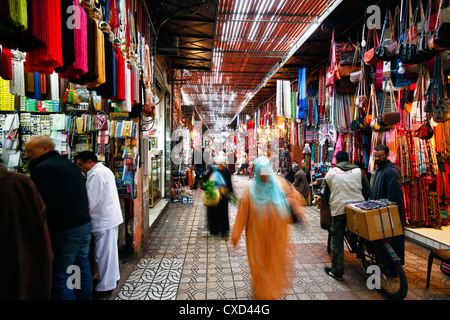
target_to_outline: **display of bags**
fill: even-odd
[[[429,30],[429,26],[430,18],[431,14],[432,0],[429,0],[427,7],[427,12],[428,13],[424,14],[423,6],[421,1],[419,1],[420,7],[422,25],[422,29],[421,34],[418,38],[417,43],[417,53],[421,55],[424,59],[424,61],[428,61],[434,58],[435,52],[429,49],[428,44],[428,39],[432,34]]]
[[[409,6],[409,18],[404,20],[408,21],[408,26],[406,30],[406,33],[404,37],[404,41],[402,49],[400,53],[400,58],[403,63],[408,64],[416,64],[424,62],[424,57],[417,52],[417,40],[413,40],[416,38],[415,30],[416,32],[416,21],[419,9],[419,7],[416,8],[414,15],[413,16],[412,11],[411,0],[408,0]]]

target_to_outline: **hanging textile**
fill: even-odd
[[[35,25],[45,46],[38,48],[34,48],[29,52],[27,52],[25,63],[25,72],[39,72],[45,74],[50,74],[54,72],[54,69],[63,65],[61,26],[61,7],[59,1],[45,0],[39,0],[39,9],[33,17]]]
[[[298,77],[298,109],[299,107],[297,119],[303,119],[305,118],[306,100],[306,70],[303,66],[302,68],[299,68]]]
[[[67,79],[73,82],[79,79],[81,75],[88,73],[88,42],[87,27],[88,29],[87,20],[87,15],[84,9],[79,5],[77,0],[73,0],[72,4],[77,7],[76,12],[80,14],[74,15],[74,20],[73,22],[76,27],[74,30],[74,62],[71,64],[65,64],[65,68],[61,71],[59,76],[62,78]]]

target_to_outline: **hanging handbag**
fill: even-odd
[[[420,108],[420,121],[411,125],[410,129],[413,137],[417,137],[419,138],[428,140],[434,135],[434,131],[429,122],[428,116],[426,116],[426,120],[423,122],[423,94],[424,96],[425,81],[424,68],[423,65],[417,82],[417,89],[418,91],[417,96],[417,100],[418,108]]]
[[[391,11],[387,10],[386,13],[384,22],[380,39],[380,42],[378,46],[375,50],[375,55],[379,60],[384,61],[389,61],[393,59],[393,57],[388,55],[387,56],[386,48],[384,45],[384,38],[387,21],[388,21],[390,12]]]
[[[332,39],[330,47],[330,63],[326,78],[326,87],[334,86],[336,82],[336,81],[340,79],[339,69],[337,65],[336,57],[336,53],[335,36],[333,31],[332,38]]]
[[[350,66],[354,64],[355,51],[357,50],[356,46],[351,43],[352,42],[346,42],[342,47],[340,51],[340,63],[339,61],[340,66],[346,66],[350,65]]]
[[[418,38],[417,43],[417,53],[421,55],[424,59],[424,61],[428,61],[434,58],[435,52],[429,49],[428,44],[428,39],[430,35],[429,26],[431,11],[432,4],[432,0],[429,0],[427,8],[427,12],[425,16],[424,12],[423,7],[421,0],[420,1],[420,8],[422,24],[422,29],[421,34]]]
[[[367,96],[367,90],[368,92],[367,85],[367,78],[366,80],[365,74],[364,67],[362,67],[361,72],[358,88],[358,91],[355,103],[357,108],[363,110],[361,111],[366,112],[368,106],[369,100]]]
[[[400,58],[403,63],[408,64],[416,64],[424,62],[424,58],[419,54],[417,52],[417,44],[415,44],[413,39],[416,35],[414,31],[416,30],[415,25],[416,27],[416,19],[419,11],[419,7],[417,7],[413,17],[412,13],[411,0],[408,0],[409,4],[409,28],[407,28],[407,32],[405,35],[405,42],[400,53]]]
[[[372,30],[373,38],[373,47],[365,52],[364,57],[364,63],[370,66],[377,64],[380,60],[375,54],[375,49],[379,46],[379,42],[377,32],[375,27],[372,29],[369,29],[368,34],[368,43],[370,42],[371,34],[370,30]]]
[[[371,86],[371,91],[368,106],[366,115],[364,119],[365,124],[371,127],[372,129],[372,121],[374,117],[374,115],[373,117],[376,101],[376,93],[375,88],[373,83]],[[372,114],[370,113],[371,111],[372,108]]]
[[[398,5],[395,10],[394,18],[392,20],[392,16],[390,11],[389,13],[390,25],[390,34],[391,38],[390,42],[386,47],[386,55],[390,57],[392,58],[389,60],[394,60],[399,58],[401,50],[401,46],[402,46],[400,41],[396,40],[396,31],[399,35],[400,33],[399,12],[400,10]]]
[[[444,22],[442,17],[444,9],[444,0],[441,0],[437,18],[436,23],[436,27],[432,37],[430,37],[428,45],[431,50],[438,51],[446,50],[450,49],[450,23]]]
[[[438,84],[438,92],[436,102],[434,106],[433,113],[433,117],[434,121],[439,122],[445,122],[450,120],[450,99],[447,94],[447,78],[444,70],[443,63],[443,52],[439,53],[440,61],[440,70]]]
[[[389,100],[385,99],[385,104],[384,104],[382,113],[380,116],[379,121],[381,125],[386,126],[391,126],[395,125],[400,122],[400,112],[398,112],[397,104],[395,96],[395,92],[390,78],[389,80]],[[390,101],[389,102],[390,111],[386,111],[386,105],[387,101]],[[388,94],[385,89],[385,96],[387,96]]]

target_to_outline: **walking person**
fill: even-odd
[[[401,183],[401,172],[397,165],[393,163],[389,159],[389,148],[385,145],[378,145],[374,147],[373,156],[375,160],[376,169],[372,181],[372,193],[371,200],[387,199],[397,204],[402,226],[403,228],[405,224],[405,211],[404,206],[403,191]],[[402,264],[404,264],[405,250],[405,239],[403,234],[392,238],[391,245],[397,255],[400,259]]]
[[[331,249],[332,267],[325,267],[325,273],[330,276],[338,280],[342,280],[344,273],[344,236],[346,231],[347,221],[345,211],[345,206],[347,202],[360,202],[368,199],[371,193],[370,184],[364,173],[358,166],[348,162],[350,157],[346,151],[339,151],[336,155],[337,165],[328,172],[325,177],[326,184],[324,197],[329,197],[329,204],[331,211],[331,225],[330,229],[331,237]]]
[[[224,190],[221,195],[221,197],[218,205],[213,207],[207,207],[207,213],[208,227],[211,235],[219,235],[227,238],[230,230],[228,207],[229,201],[228,195],[233,192],[233,189],[231,179],[231,174],[226,165],[226,157],[223,155],[214,156],[214,163],[204,177],[204,181],[208,181],[210,178],[215,180],[217,186],[217,179],[223,181],[218,183],[220,187]],[[217,178],[213,176],[217,174]]]
[[[255,175],[243,192],[238,204],[238,209],[231,236],[231,243],[236,247],[242,232],[245,228],[246,240],[246,246],[255,299],[262,300],[276,300],[284,296],[285,290],[289,287],[293,272],[293,261],[289,254],[289,224],[293,222],[287,197],[291,198],[291,205],[303,203],[300,194],[294,190],[291,184],[283,178],[277,179],[270,161],[267,157],[260,157],[255,160]],[[293,191],[288,195],[289,190]]]
[[[92,298],[92,279],[88,256],[90,244],[92,223],[89,213],[89,206],[85,183],[82,175],[76,165],[55,150],[55,145],[49,136],[40,136],[30,139],[25,145],[25,158],[30,159],[29,168],[32,180],[35,184],[46,206],[47,221],[54,258],[52,265],[53,270],[52,277],[52,289],[51,298],[57,300],[88,300]],[[69,285],[68,280],[74,270],[80,274],[80,287]]]
[[[194,151],[193,162],[195,169],[196,174],[194,183],[192,189],[197,189],[199,181],[201,183],[203,182],[203,178],[206,172],[206,165],[203,154],[203,150],[201,149],[195,149]]]
[[[305,160],[302,160],[301,165],[302,165],[301,169],[298,164],[293,164],[293,168],[294,172],[295,172],[293,185],[297,190],[303,196],[305,200],[308,199],[308,195],[310,191],[309,185],[306,173],[304,171],[305,164]]]
[[[0,274],[4,275],[0,289],[0,300],[48,300],[51,296],[52,272],[52,261],[53,257],[49,233],[46,220],[45,204],[34,184],[26,175],[9,171],[0,163],[0,194],[2,195],[0,215],[0,256],[4,259],[0,265]]]
[[[96,155],[92,152],[88,151],[84,151],[75,156],[74,160],[77,165],[87,177],[86,185],[89,202],[89,210],[93,225],[92,232],[95,245],[94,254],[98,269],[99,280],[95,287],[94,295],[99,298],[107,296],[114,289],[115,289],[120,278],[118,248],[118,226],[123,222],[123,218],[114,175],[112,171],[99,162]]]

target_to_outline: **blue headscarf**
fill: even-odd
[[[290,208],[283,189],[280,182],[276,177],[273,170],[272,165],[267,157],[258,157],[255,161],[254,165],[255,169],[255,174],[253,180],[250,181],[249,186],[250,195],[252,199],[257,206],[262,206],[266,204],[270,201],[276,206],[277,212],[282,217],[290,217]],[[263,170],[263,175],[269,175],[269,180],[266,182],[262,182],[259,177],[259,176]]]

